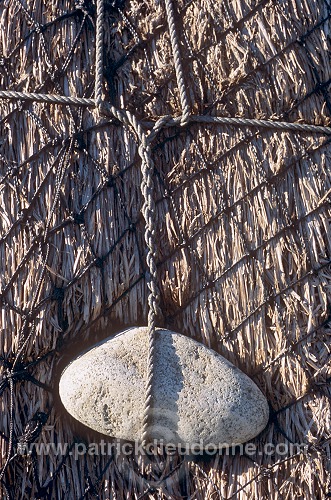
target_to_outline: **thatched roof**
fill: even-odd
[[[159,283],[164,326],[199,340],[216,350],[252,377],[266,395],[273,411],[269,425],[255,441],[256,454],[197,458],[176,456],[165,462],[164,481],[151,487],[162,475],[161,457],[150,467],[114,453],[107,456],[43,453],[34,458],[14,456],[15,441],[36,411],[50,413],[37,443],[99,442],[101,438],[85,431],[63,411],[57,397],[58,376],[74,354],[128,325],[147,324],[144,223],[141,213],[141,164],[138,139],[132,127],[91,107],[8,100],[0,100],[1,142],[0,146],[1,304],[1,446],[3,495],[12,498],[141,498],[240,499],[323,498],[331,491],[330,442],[330,325],[331,246],[330,217],[331,169],[330,136],[326,128],[321,133],[269,127],[201,122],[183,126],[169,121],[151,142],[155,171]],[[291,122],[329,126],[331,113],[330,4],[327,0],[276,2],[194,0],[174,3],[187,98],[191,114]],[[91,98],[95,89],[95,2],[8,0],[0,5],[0,89]],[[105,1],[103,101],[134,114],[147,130],[161,115],[181,116],[182,107],[163,2],[133,0],[125,2]],[[291,442],[307,445],[306,453],[265,453],[264,444],[287,445]]]

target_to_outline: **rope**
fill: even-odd
[[[242,126],[249,126],[267,128],[279,130],[288,130],[293,131],[306,132],[319,133],[329,135],[331,134],[331,127],[327,127],[323,126],[306,124],[286,122],[279,122],[271,120],[249,119],[244,118],[228,117],[197,116],[197,117],[192,116],[191,121],[201,123],[215,123],[231,125]]]
[[[128,111],[124,112],[112,107],[112,112],[115,117],[126,123],[131,125],[139,139],[140,145],[138,151],[142,161],[142,176],[141,189],[144,201],[142,211],[145,221],[145,240],[147,247],[147,251],[146,262],[148,270],[147,276],[147,285],[149,290],[148,299],[148,343],[147,376],[145,390],[145,400],[143,417],[142,436],[142,446],[146,448],[153,411],[152,405],[153,391],[154,356],[155,352],[155,331],[157,318],[160,313],[159,303],[160,301],[160,295],[157,282],[157,272],[156,259],[157,247],[155,237],[155,216],[154,183],[153,179],[154,173],[154,164],[152,159],[151,146],[149,141],[140,123],[135,116]]]
[[[96,31],[96,66],[95,89],[95,105],[100,107],[102,100],[102,92],[103,70],[103,34],[104,12],[104,4],[103,0],[97,0],[96,5],[97,12]]]
[[[215,124],[244,127],[264,128],[278,130],[313,133],[314,134],[331,135],[331,126],[314,125],[303,123],[256,119],[233,117],[223,117],[203,115],[190,115],[189,119],[189,123],[204,123],[212,125]],[[169,126],[177,126],[181,124],[181,117],[172,117],[166,116],[155,122],[157,123],[144,121],[142,123],[146,128],[153,129],[155,125],[162,120],[159,130],[166,125]],[[153,130],[152,130],[151,134],[153,134]]]
[[[180,98],[181,103],[182,113],[180,124],[183,126],[187,124],[189,120],[190,114],[190,109],[185,87],[183,68],[180,53],[179,43],[176,31],[175,22],[175,14],[173,5],[172,0],[165,0],[165,5],[170,38],[173,56],[176,76]]]
[[[153,414],[153,388],[156,320],[160,312],[159,304],[160,300],[160,295],[157,282],[157,273],[156,258],[157,248],[155,238],[155,214],[154,187],[154,164],[152,160],[151,145],[152,141],[164,127],[169,126],[185,125],[191,123],[219,124],[237,126],[245,126],[278,130],[284,130],[331,135],[331,128],[322,126],[297,123],[279,122],[268,120],[264,120],[228,117],[190,115],[189,106],[185,87],[178,40],[175,29],[174,10],[172,0],[165,0],[171,42],[182,109],[182,116],[175,118],[168,116],[161,117],[154,123],[140,123],[133,114],[126,110],[116,108],[102,101],[103,57],[103,21],[104,9],[103,0],[97,0],[96,70],[95,91],[95,99],[46,94],[10,91],[0,91],[0,99],[29,100],[36,102],[93,107],[98,106],[101,113],[112,115],[121,122],[132,127],[140,143],[138,151],[142,161],[142,178],[141,189],[144,201],[142,211],[145,221],[145,240],[147,247],[146,261],[148,272],[146,277],[148,289],[148,346],[147,371],[142,431],[142,447],[147,447]],[[152,128],[151,133],[147,136],[143,128]],[[7,457],[6,466],[9,461],[11,450],[11,445]],[[22,349],[30,339],[30,334],[23,344]],[[0,480],[3,476],[5,466],[0,474]]]
[[[52,104],[69,105],[75,105],[91,107],[95,107],[95,99],[84,98],[72,96],[65,96],[59,95],[38,93],[26,92],[21,92],[9,90],[0,90],[0,99],[7,99],[28,101],[43,102]]]
[[[160,312],[159,307],[160,296],[157,281],[157,275],[156,256],[157,248],[155,240],[155,202],[153,197],[154,191],[154,164],[152,160],[151,145],[152,141],[163,127],[170,125],[183,124],[183,116],[175,119],[170,116],[165,116],[156,121],[149,135],[144,132],[142,125],[133,114],[128,111],[118,109],[113,106],[107,106],[104,102],[102,110],[111,114],[120,121],[131,126],[138,138],[140,144],[138,151],[142,161],[142,178],[141,189],[144,201],[142,211],[145,221],[145,241],[148,249],[146,260],[148,269],[147,284],[149,290],[148,299],[148,348],[147,371],[142,431],[142,447],[146,448],[150,437],[149,432],[153,416],[153,388],[156,320]],[[331,134],[331,128],[311,125],[285,123],[262,120],[256,120],[202,116],[187,116],[187,122],[220,123],[239,125],[261,126],[269,128],[319,132]]]
[[[171,115],[167,115],[158,119],[155,123],[152,130],[149,135],[148,138],[150,144],[153,140],[163,128],[169,124],[172,124],[173,118]]]
[[[315,125],[303,123],[256,119],[233,117],[225,117],[198,115],[189,115],[187,119],[186,123],[201,123],[248,127],[261,128],[299,132],[304,132],[325,135],[331,135],[331,127],[327,126]],[[52,104],[82,106],[95,108],[96,104],[95,99],[70,96],[66,96],[50,94],[23,92],[8,90],[0,90],[0,99],[4,99],[28,101],[41,102]],[[148,129],[153,129],[157,126],[148,137],[149,143],[164,126],[177,126],[183,123],[183,116],[174,118],[170,116],[165,116],[154,122],[141,122],[140,125]],[[103,102],[101,104],[103,113],[112,115],[123,123],[132,125],[127,117],[128,112],[122,109],[118,109]]]
[[[159,304],[160,298],[157,280],[157,275],[156,256],[157,250],[155,238],[155,216],[154,185],[153,177],[154,173],[154,164],[151,158],[151,149],[145,136],[139,148],[139,153],[142,159],[142,178],[141,189],[144,200],[142,211],[145,221],[145,240],[148,250],[146,257],[146,261],[148,269],[147,284],[149,290],[148,301],[148,347],[147,370],[147,375],[145,391],[145,403],[143,419],[142,436],[142,445],[146,447],[148,436],[148,432],[151,421],[153,411],[152,406],[152,397],[154,365],[156,320],[159,313]]]

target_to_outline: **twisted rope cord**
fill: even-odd
[[[331,134],[331,128],[301,124],[291,124],[280,122],[272,122],[264,120],[253,120],[217,117],[190,117],[189,109],[185,112],[176,64],[176,60],[174,56],[176,75],[179,86],[183,114],[178,121],[170,116],[160,118],[155,124],[148,138],[136,118],[128,112],[112,109],[112,114],[123,123],[130,124],[137,134],[140,142],[139,153],[142,160],[142,183],[141,187],[144,199],[143,212],[146,223],[145,241],[148,247],[148,253],[146,259],[149,270],[148,285],[150,292],[148,299],[149,310],[148,317],[149,350],[148,365],[148,372],[146,388],[145,410],[143,432],[143,443],[146,443],[148,420],[150,412],[152,398],[151,387],[152,389],[153,360],[155,344],[155,334],[156,318],[159,300],[155,260],[156,247],[155,242],[155,235],[153,229],[155,217],[155,203],[153,199],[154,184],[153,179],[154,166],[151,157],[150,143],[163,127],[179,124],[183,125],[190,122],[221,123],[230,125],[249,126],[301,131],[307,131],[324,134]],[[102,29],[103,23],[98,27],[99,13],[103,18],[103,0],[97,0],[97,13],[99,4],[102,9],[102,15],[99,11],[97,22],[96,69],[95,92],[95,99],[90,99],[60,96],[50,96],[46,94],[29,94],[35,102],[52,102],[58,104],[70,104],[82,106],[100,106],[102,99],[102,69],[103,63],[102,44],[103,34]],[[182,84],[184,81],[177,39],[179,64],[181,70]],[[185,99],[188,106],[185,85],[183,85]],[[36,99],[35,95],[44,97],[46,101]],[[101,34],[101,47],[98,52],[98,43],[100,43],[100,32]],[[164,1],[170,4],[173,12],[172,0]],[[145,414],[146,416],[146,430],[145,427]]]
[[[182,114],[181,118],[180,123],[183,126],[187,124],[189,120],[190,114],[190,109],[185,87],[183,68],[180,53],[179,43],[176,31],[175,22],[175,14],[173,5],[172,0],[165,0],[165,5],[170,38],[173,56],[176,76],[180,98],[182,110]]]
[[[95,88],[95,105],[100,107],[102,100],[102,92],[103,70],[103,34],[104,12],[104,4],[103,0],[97,0],[96,5],[97,12],[96,31],[96,65]]]
[[[198,115],[189,115],[188,123],[201,123],[260,128],[299,132],[304,132],[325,135],[331,135],[331,126],[313,125],[304,123],[245,118],[233,117],[225,117]],[[30,101],[52,104],[82,106],[94,108],[97,105],[95,99],[72,96],[66,96],[50,94],[23,92],[8,90],[0,90],[0,99],[4,99]],[[166,126],[179,126],[182,122],[182,117],[163,116],[156,122],[140,122],[143,127],[153,129],[148,138],[149,143],[162,128]],[[104,114],[113,116],[123,123],[132,125],[127,116],[128,111],[110,106],[103,101],[100,105]],[[154,130],[154,128],[158,123],[158,128]]]
[[[331,135],[331,126],[314,125],[303,123],[256,119],[233,117],[223,117],[203,115],[190,115],[189,119],[189,123],[197,123],[216,124],[233,126],[246,127],[263,128],[286,131],[303,132],[325,135]],[[141,122],[147,128],[153,129],[156,124],[162,120],[164,121],[159,128],[160,129],[165,126],[178,126],[181,122],[181,117],[177,117],[165,116],[157,121],[154,126],[154,122]]]
[[[288,122],[258,119],[252,119],[232,117],[203,116],[192,117],[190,121],[200,123],[217,123],[226,125],[249,126],[267,128],[279,130],[290,131],[306,132],[319,133],[329,135],[331,134],[331,126],[323,126]]]
[[[0,90],[0,98],[5,99],[21,100],[26,101],[42,102],[51,104],[70,105],[77,105],[82,106],[95,107],[95,99],[77,97],[73,96],[65,96],[52,94],[48,94],[29,92],[21,92],[9,90]]]
[[[151,157],[151,143],[163,127],[189,123],[224,124],[228,125],[261,127],[279,130],[287,130],[331,135],[331,127],[326,127],[306,124],[228,117],[190,116],[186,95],[179,51],[178,40],[173,47],[177,79],[179,87],[183,110],[182,116],[177,118],[166,116],[160,118],[154,123],[143,123],[146,128],[152,128],[148,137],[145,133],[141,122],[132,114],[128,111],[114,107],[102,102],[102,47],[98,51],[97,61],[95,95],[96,99],[92,99],[45,94],[10,91],[0,91],[0,98],[22,100],[31,100],[37,102],[94,107],[98,104],[100,110],[106,114],[110,114],[124,124],[131,126],[139,139],[140,145],[138,151],[142,161],[142,181],[141,188],[144,200],[142,211],[146,224],[145,239],[148,250],[146,260],[148,269],[147,284],[149,290],[148,303],[149,310],[148,315],[148,345],[147,376],[145,392],[145,402],[142,433],[142,445],[146,447],[152,414],[152,397],[154,365],[156,317],[160,313],[159,304],[160,297],[157,283],[156,248],[154,227],[155,221],[155,204],[153,196],[154,188],[153,176],[154,172],[154,164]],[[170,0],[166,0],[166,5],[170,6],[169,27],[172,43],[175,38],[173,8]],[[103,18],[103,0],[98,0],[98,4],[102,5],[99,23]],[[102,39],[102,23],[98,33],[98,44]]]
[[[151,131],[148,136],[148,140],[150,144],[163,128],[164,128],[170,123],[172,122],[173,118],[171,115],[165,115],[167,116],[163,116],[156,121]]]

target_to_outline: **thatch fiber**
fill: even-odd
[[[142,208],[140,143],[132,126],[93,107],[9,99],[0,100],[0,216],[1,382],[1,486],[3,498],[198,499],[321,499],[331,495],[330,403],[331,303],[331,163],[330,134],[331,102],[331,0],[267,0],[181,1],[173,3],[188,106],[191,115],[268,120],[324,126],[319,132],[233,123],[193,122],[181,126],[182,104],[164,2],[148,0],[105,1],[102,99],[107,105],[131,112],[147,132],[162,115],[178,118],[160,128],[152,143],[156,206],[157,261],[163,326],[205,343],[239,367],[257,383],[271,404],[271,422],[254,442],[256,453],[217,454],[210,457],[156,457],[150,464],[114,453],[107,455],[58,453],[54,451],[15,457],[18,439],[37,410],[49,415],[34,437],[35,443],[95,443],[102,438],[86,432],[63,411],[56,395],[60,369],[78,352],[126,326],[147,324],[146,250]],[[93,98],[95,78],[96,2],[8,0],[0,3],[0,90]],[[280,453],[290,443],[305,444],[305,451]],[[267,443],[274,445],[273,453],[264,453]]]

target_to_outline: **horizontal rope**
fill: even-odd
[[[263,128],[288,131],[314,133],[324,135],[331,135],[331,127],[325,126],[294,122],[290,122],[232,117],[225,117],[198,115],[190,115],[188,123],[201,123]],[[0,99],[6,99],[28,101],[42,102],[54,104],[83,106],[88,107],[96,107],[96,103],[94,99],[50,94],[32,93],[7,90],[0,90]],[[177,126],[181,124],[182,117],[176,117],[166,116],[160,118],[157,122],[147,121],[140,122],[142,126],[152,130],[159,121],[163,126]],[[118,113],[126,113],[126,110],[118,109],[115,114],[113,106],[109,106],[107,102],[102,102],[102,109],[105,114],[110,114],[118,118]],[[163,127],[160,126],[158,131]]]
[[[323,135],[331,135],[331,127],[303,123],[256,119],[233,117],[223,117],[199,115],[191,115],[189,119],[189,123],[201,123],[226,125],[273,129],[278,130],[315,133]],[[180,126],[182,118],[181,116],[174,118],[169,116],[165,116],[157,120],[162,123],[163,120],[163,127],[159,127],[158,131],[167,126]],[[147,128],[152,129],[155,127],[155,123],[151,121],[143,121],[141,124]]]
[[[25,92],[20,92],[8,90],[0,90],[0,99],[20,100],[25,101],[43,102],[53,104],[68,105],[75,105],[91,107],[96,107],[95,99],[84,98],[71,96],[66,96],[50,94],[35,93]]]
[[[327,127],[323,126],[307,124],[303,123],[298,123],[268,120],[253,119],[239,118],[228,117],[192,116],[190,122],[209,123],[216,123],[240,126],[248,126],[268,128],[272,129],[296,131],[304,132],[308,132],[331,135],[331,127]]]

